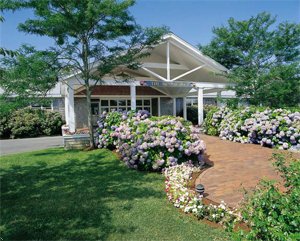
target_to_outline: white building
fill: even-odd
[[[136,110],[143,109],[148,110],[151,114],[156,116],[167,115],[173,115],[175,116],[182,115],[185,119],[187,115],[187,105],[198,104],[198,122],[201,124],[203,120],[203,104],[216,104],[217,95],[223,98],[230,98],[234,97],[234,92],[225,90],[228,84],[225,74],[228,70],[223,66],[207,56],[203,54],[199,50],[172,33],[163,36],[163,41],[151,50],[150,55],[141,60],[142,65],[138,70],[126,69],[122,71],[127,73],[134,78],[128,82],[117,81],[111,76],[106,76],[103,83],[94,87],[92,91],[92,104],[91,106],[95,121],[100,113],[104,111],[110,111],[114,109],[121,110]],[[53,110],[64,110],[66,122],[71,132],[87,126],[87,111],[85,101],[85,89],[78,76],[69,76],[52,91],[48,94],[55,98],[51,107]]]

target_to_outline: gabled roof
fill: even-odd
[[[229,70],[225,67],[213,59],[208,56],[204,55],[200,50],[187,42],[178,36],[173,33],[169,33],[163,36],[164,41],[165,40],[170,40],[176,42],[182,46],[182,48],[184,48],[193,56],[206,63],[217,70],[224,72],[228,72]]]
[[[124,69],[124,67],[120,66],[121,71],[130,73],[136,80],[143,79],[163,81],[167,79],[167,61],[168,55],[170,60],[170,80],[195,82],[224,83],[228,82],[223,74],[228,72],[228,69],[223,66],[211,58],[205,55],[198,49],[173,33],[168,33],[162,37],[162,41],[151,49],[149,51],[150,55],[141,60],[142,68],[138,69],[139,70]],[[69,79],[76,75],[72,74],[64,78],[64,80]],[[97,63],[93,63],[93,69],[97,69]],[[168,53],[166,52],[168,42],[170,44]],[[112,79],[109,75],[106,79]]]

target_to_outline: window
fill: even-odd
[[[121,98],[119,99],[101,99],[100,102],[100,113],[103,113],[104,111],[109,112],[116,110],[119,111],[130,111],[131,109],[131,100],[129,99]],[[139,110],[146,110],[150,112],[151,114],[151,100],[150,98],[140,99],[140,98],[136,100],[136,109]]]
[[[97,103],[91,103],[92,115],[99,115],[99,104]]]
[[[48,103],[39,104],[35,103],[36,104],[32,104],[29,106],[33,109],[37,109],[48,110],[53,110],[53,101],[52,101]]]
[[[198,104],[198,99],[196,98],[187,98],[186,102],[187,100],[187,106],[193,106]]]

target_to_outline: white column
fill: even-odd
[[[220,107],[221,105],[221,100],[220,102],[221,98],[221,91],[218,91],[217,94],[217,106]]]
[[[158,99],[158,116],[161,116],[161,105],[160,107],[161,100],[159,96]]]
[[[167,81],[170,81],[170,44],[168,40],[167,43]]]
[[[68,87],[68,98],[69,106],[68,104],[69,114],[69,124],[68,122],[70,132],[75,132],[76,127],[75,124],[75,117],[74,100],[74,91],[72,86]]]
[[[173,98],[173,116],[176,116],[176,98]]]
[[[65,104],[64,102],[65,106],[65,117],[66,125],[69,125],[69,104],[68,89],[68,85],[65,84]]]
[[[130,84],[130,88],[131,104],[131,110],[136,110],[136,86],[132,84],[131,86]]]
[[[203,122],[203,90],[202,88],[198,88],[198,125],[200,126]]]
[[[186,97],[183,97],[183,117],[186,121],[187,119],[187,108],[186,101]]]

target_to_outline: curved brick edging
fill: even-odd
[[[189,185],[189,189],[195,193],[196,195],[195,189],[196,185],[200,183],[197,183],[197,179],[203,174],[210,168],[212,167],[210,166],[206,166],[208,167],[204,167],[206,168],[197,173],[193,173],[192,175],[192,179]],[[221,202],[217,202],[212,200],[208,198],[207,197],[207,193],[205,190],[204,196],[202,200],[203,200],[203,204],[207,205],[211,204],[215,205],[219,205],[220,203]]]

